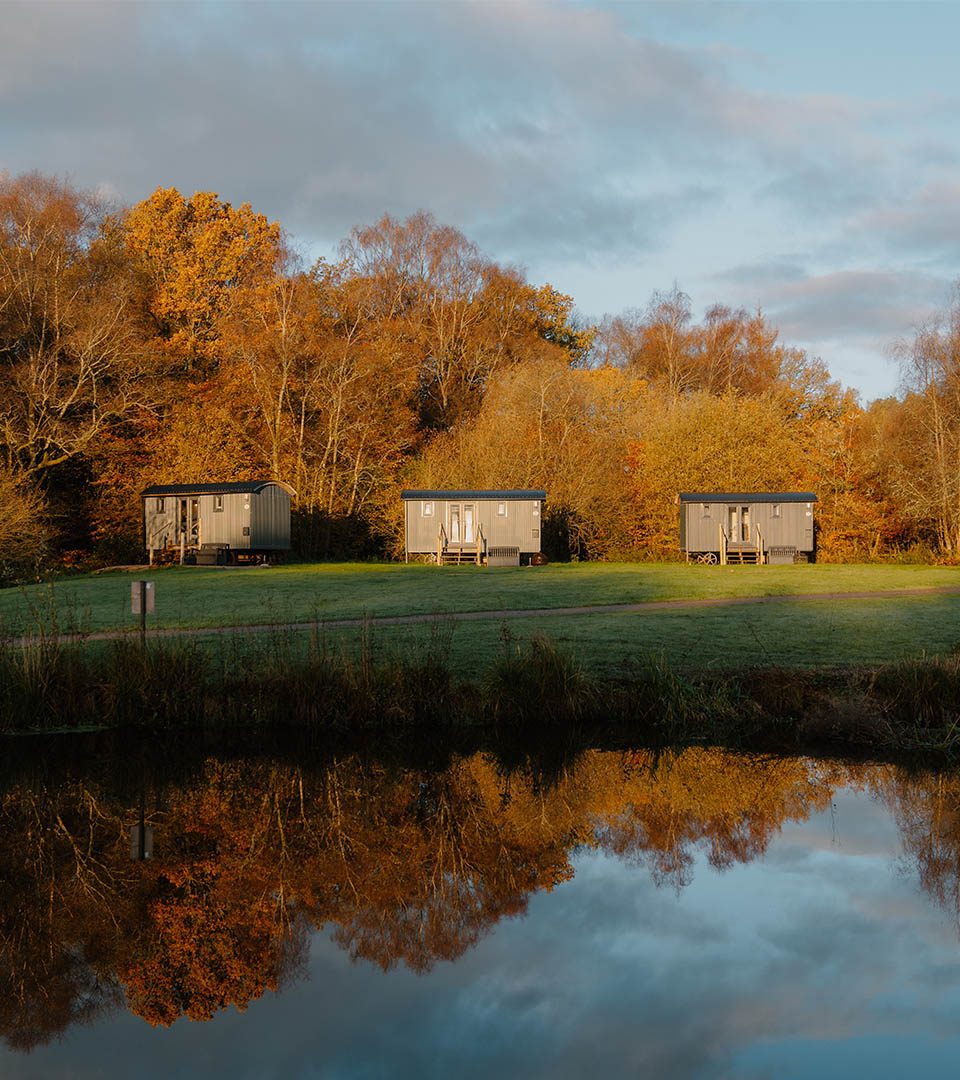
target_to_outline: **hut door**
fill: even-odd
[[[728,516],[727,539],[729,543],[739,543],[739,508],[735,506],[728,506]]]
[[[750,506],[728,506],[728,542],[735,544],[745,544],[750,543]]]
[[[180,536],[185,536],[187,545],[197,545],[199,541],[200,520],[199,499],[187,499],[183,498],[179,500],[178,515],[178,542]]]
[[[449,543],[458,545],[475,543],[475,523],[476,509],[474,504],[451,504],[449,508]]]

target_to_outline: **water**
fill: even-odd
[[[0,823],[0,1072],[3,1078],[500,1076],[891,1077],[954,1070],[960,1046],[955,1020],[960,1002],[960,775],[895,767],[738,755],[702,748],[678,754],[590,751],[550,772],[473,753],[432,768],[350,752],[321,758],[160,754],[143,748],[40,763],[26,754],[3,777]],[[140,821],[152,831],[153,859],[137,860]]]

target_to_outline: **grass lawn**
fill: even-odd
[[[430,648],[431,639],[437,636],[448,642],[451,666],[462,676],[480,676],[500,648],[505,625],[516,643],[526,642],[539,631],[577,657],[586,669],[598,675],[616,676],[628,662],[649,653],[663,653],[677,668],[722,669],[756,665],[809,666],[858,663],[869,664],[950,652],[960,644],[960,597],[933,597],[888,600],[811,601],[803,604],[774,603],[755,606],[563,617],[540,617],[514,621],[488,620],[455,623],[438,618],[437,623],[376,627],[370,631],[375,653],[384,656],[417,654]],[[204,638],[212,648],[226,652],[265,649],[306,641],[306,636],[278,632],[274,641],[267,635],[255,639]],[[326,628],[323,635],[333,649],[354,650],[359,640],[359,630]]]
[[[0,625],[7,634],[28,632],[40,624],[66,632],[133,628],[136,619],[130,613],[130,582],[139,576],[156,581],[157,611],[147,622],[151,628],[188,628],[334,620],[355,617],[632,603],[652,600],[719,598],[960,586],[960,569],[898,565],[804,565],[781,567],[714,567],[680,564],[614,564],[590,563],[514,569],[444,568],[396,564],[322,564],[261,568],[172,568],[134,574],[118,573],[67,578],[52,584],[0,590]],[[537,628],[589,651],[606,665],[641,642],[708,663],[732,662],[810,656],[818,663],[831,659],[830,649],[844,655],[882,649],[887,637],[900,648],[943,650],[960,640],[959,599],[933,597],[892,602],[846,601],[639,614],[525,620],[523,634]],[[457,627],[456,640],[497,640],[499,620]],[[413,628],[396,628],[393,636],[411,635]]]
[[[438,569],[424,566],[327,564],[314,566],[240,570],[170,569],[149,574],[157,583],[158,609],[150,624],[165,627],[223,626],[319,620],[332,647],[354,649],[360,631],[334,626],[337,619],[366,615],[438,614],[436,623],[376,627],[371,631],[377,652],[408,655],[425,648],[437,632],[448,641],[451,664],[464,676],[481,673],[501,646],[504,618],[456,623],[443,619],[443,612],[578,606],[655,600],[870,591],[960,584],[960,571],[949,568],[898,566],[701,567],[676,564],[585,564],[514,570]],[[678,666],[710,669],[756,664],[797,665],[868,663],[949,652],[960,644],[960,597],[933,595],[925,597],[824,600],[574,616],[541,616],[509,622],[510,632],[519,643],[540,631],[573,653],[596,674],[616,675],[631,658],[660,651]],[[55,609],[61,629],[79,626],[91,630],[133,626],[129,608],[129,573],[68,579],[56,585],[0,592],[0,614],[8,629],[23,628]],[[232,635],[201,637],[206,646],[229,657],[305,643],[306,635],[279,631],[246,639]]]

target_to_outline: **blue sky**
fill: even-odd
[[[898,383],[890,347],[947,302],[960,264],[960,83],[954,49],[960,34],[960,5],[913,3],[807,3],[746,4],[406,3],[302,4],[5,3],[0,41],[0,170],[55,172],[129,203],[161,186],[212,190],[281,220],[308,257],[331,253],[353,226],[423,208],[459,227],[493,259],[525,266],[530,278],[568,291],[590,319],[646,305],[653,290],[680,285],[698,314],[715,301],[764,310],[789,342],[822,357],[834,375],[868,399],[894,392]]]

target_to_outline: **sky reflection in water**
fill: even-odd
[[[343,913],[335,893],[312,897],[313,913],[328,913],[281,992],[256,994],[244,1013],[229,1005],[210,1020],[152,1027],[126,1010],[113,1011],[27,1053],[0,1047],[0,1076],[7,1078],[167,1077],[588,1076],[762,1077],[897,1076],[953,1069],[960,1047],[955,1027],[960,999],[960,949],[955,900],[960,832],[952,823],[960,782],[950,777],[912,777],[891,767],[827,767],[829,784],[813,762],[790,762],[751,792],[745,778],[768,766],[697,750],[699,757],[660,762],[617,754],[591,754],[544,796],[518,774],[509,778],[507,807],[498,815],[505,779],[486,759],[468,759],[443,780],[455,801],[475,797],[476,833],[457,832],[464,861],[483,859],[475,847],[491,833],[514,852],[512,873],[548,848],[569,852],[573,879],[529,892],[526,916],[512,917],[506,900],[492,917],[435,939],[461,956],[419,975],[370,936],[396,934],[391,903],[422,911],[431,891],[393,898],[372,918],[368,902]],[[388,776],[388,795],[353,788],[360,804],[377,806],[378,832],[430,841],[405,857],[429,861],[435,856],[435,821],[443,807],[442,784],[425,800],[423,775]],[[186,798],[209,828],[225,774],[214,769]],[[158,865],[163,863],[163,831],[176,829],[175,796],[170,796],[158,836]],[[330,794],[331,769],[303,781],[308,795]],[[353,936],[332,940],[330,910],[355,926]],[[697,778],[722,776],[722,798],[697,792]],[[391,967],[385,973],[369,959],[350,959],[359,948]],[[348,867],[362,890],[364,869],[360,857]],[[286,791],[291,776],[283,768],[272,773]],[[752,816],[755,824],[745,845],[742,821]],[[228,860],[231,844],[221,837],[219,859]],[[127,932],[150,938],[141,922]],[[234,800],[229,820],[243,815]]]

